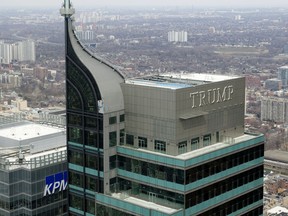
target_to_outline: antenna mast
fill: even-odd
[[[60,14],[65,17],[67,17],[67,18],[72,16],[75,12],[75,9],[73,8],[71,3],[70,0],[64,0],[64,3],[61,9],[60,10]]]

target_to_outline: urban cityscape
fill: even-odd
[[[0,24],[0,161],[0,215],[95,215],[99,216],[162,215],[178,216],[183,215],[288,215],[288,13],[288,8],[278,7],[221,8],[188,6],[170,7],[103,7],[87,9],[73,7],[73,1],[66,0],[58,9],[39,9],[35,8],[1,9]]]

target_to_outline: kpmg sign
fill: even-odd
[[[232,96],[234,91],[234,89],[232,85],[228,85],[230,86],[226,86],[223,88],[217,88],[209,89],[205,91],[199,91],[191,93],[190,92],[190,97],[192,100],[192,108],[200,107],[205,106],[210,104],[219,103],[227,101],[232,100]]]
[[[67,171],[63,171],[65,172],[62,172],[49,176],[46,177],[46,183],[44,191],[44,195],[42,196],[45,196],[53,194],[56,192],[59,192],[64,190],[67,188],[68,180],[68,175]]]

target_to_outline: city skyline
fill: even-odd
[[[211,7],[224,7],[228,8],[235,7],[235,8],[240,7],[262,7],[260,8],[279,7],[288,8],[288,2],[280,0],[271,1],[267,0],[256,0],[252,1],[246,0],[241,1],[241,3],[238,1],[220,0],[216,2],[209,0],[185,0],[173,1],[175,0],[158,1],[148,0],[144,2],[143,1],[125,0],[108,0],[104,2],[102,1],[84,0],[85,4],[83,4],[83,0],[72,0],[73,5],[77,8],[84,8],[102,6],[128,6],[132,7],[143,6],[176,6]],[[32,8],[30,7],[37,8],[59,8],[63,2],[59,0],[40,0],[42,1],[28,0],[24,1],[18,0],[11,0],[9,1],[2,2],[1,7],[2,9],[11,8],[27,7]]]

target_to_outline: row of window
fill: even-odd
[[[158,140],[154,140],[154,149],[155,151],[165,153],[166,151],[166,142],[164,141]],[[143,137],[138,137],[138,147],[141,148],[147,148],[148,145],[147,138]],[[126,134],[126,144],[129,145],[134,146],[134,135]],[[124,144],[122,143],[120,142],[120,144]]]
[[[97,192],[103,193],[104,189],[104,186],[103,179],[92,176],[86,174],[85,179],[83,173],[80,173],[69,170],[69,184],[82,188],[87,189],[92,191]]]
[[[96,170],[103,171],[103,156],[101,153],[100,158],[97,154],[93,153],[88,153],[84,154],[83,152],[69,149],[68,152],[68,162],[76,165],[83,166]]]
[[[112,125],[117,123],[117,117],[115,116],[111,116],[113,117],[109,117],[109,125]],[[119,122],[124,122],[125,120],[125,114],[121,114],[119,117]]]
[[[134,135],[126,134],[126,143],[124,143],[125,133],[123,128],[120,132],[120,145],[126,144],[129,145],[134,146]],[[158,152],[165,153],[166,151],[166,141],[156,140],[154,142],[154,150]],[[117,145],[117,132],[115,131],[113,131],[109,133],[109,146],[112,147]],[[143,137],[138,137],[138,146],[141,148],[147,148],[147,138]]]
[[[58,201],[62,201],[66,199],[67,197],[67,191],[62,191],[46,196],[41,196],[40,198],[31,201],[31,197],[29,196],[24,195],[11,198],[11,202],[0,200],[0,208],[6,210],[15,210],[24,207],[28,209],[34,209],[42,207],[50,204],[55,203]]]
[[[96,216],[135,216],[131,214],[128,214],[127,212],[123,212],[119,210],[114,209],[110,207],[105,206],[98,204],[96,204],[96,210],[97,208]]]
[[[264,156],[264,145],[262,144],[255,147],[236,153],[223,157],[201,165],[196,167],[194,167],[186,171],[186,181],[185,179],[186,184],[188,184],[201,179],[215,174],[226,170],[231,168],[242,164],[256,159]]]
[[[191,139],[191,149],[192,151],[200,148],[200,138],[198,137]],[[182,154],[187,152],[187,141],[183,141],[183,142],[178,143],[178,154]],[[208,146],[212,144],[211,138],[211,134],[207,134],[203,136],[203,147]],[[217,132],[216,135],[217,135],[216,142],[219,142],[219,132]]]
[[[90,146],[96,148],[104,149],[103,148],[103,133],[98,133],[95,131],[84,131],[84,141],[83,138],[83,130],[82,130],[78,128],[74,128],[68,127],[68,131],[67,129],[68,135],[68,141],[73,142],[79,144]]]
[[[121,169],[131,172],[140,174],[142,175],[151,177],[161,179],[166,181],[175,182],[179,184],[184,184],[184,171],[179,169],[176,169],[164,166],[146,162],[147,161],[142,161],[122,156],[117,156],[118,164],[118,168]],[[114,156],[110,157],[110,163],[112,162],[111,160],[115,160]]]
[[[103,116],[97,115],[99,116],[98,118],[94,116],[85,116],[75,113],[68,113],[67,116],[67,122],[69,126],[83,127],[84,126],[86,128],[94,131],[98,129],[98,130],[103,131]]]
[[[131,195],[137,196],[147,200],[147,201],[156,202],[156,204],[158,199],[160,204],[165,204],[165,200],[172,203],[184,205],[184,195],[182,194],[177,193],[165,190],[147,185],[129,181],[129,180],[118,178],[118,182],[116,188],[121,191],[131,191]],[[110,185],[111,188],[112,186],[112,192],[113,190],[113,186],[115,189],[115,185]]]
[[[165,153],[166,153],[166,142],[161,140],[155,140],[154,143],[154,150],[158,152]],[[187,141],[183,141],[178,144],[178,153],[181,154],[186,153],[187,151]],[[191,150],[195,150],[200,148],[200,146],[199,137],[195,138],[194,137],[191,141]],[[147,142],[147,138],[143,137],[138,137],[138,147],[141,148],[147,148],[148,144]],[[208,134],[203,136],[203,146],[207,146],[211,145],[211,134]],[[134,146],[134,136],[129,134],[126,134],[126,144]],[[124,144],[124,142],[121,142],[121,139],[120,141],[120,144]],[[121,136],[120,135],[120,140],[121,138]]]
[[[203,202],[214,197],[218,196],[231,190],[239,187],[253,181],[263,177],[263,167],[262,165],[252,169],[236,175],[219,182],[217,182],[204,188],[202,188],[198,190],[188,194],[186,197],[186,208],[188,208]]]
[[[231,168],[242,164],[256,159],[263,156],[264,152],[264,145],[258,145],[258,146],[236,153],[202,164],[196,167],[191,168],[185,171],[183,170],[168,167],[161,165],[151,163],[118,155],[117,158],[114,156],[110,157],[110,169],[119,168],[131,172],[171,182],[175,182],[179,184],[188,184],[200,180],[204,178],[226,170]]]
[[[47,176],[54,173],[60,172],[62,170],[59,170],[59,164],[55,165],[52,165],[48,166],[44,169],[39,169],[31,171],[32,170],[18,169],[14,171],[8,172],[6,172],[1,170],[0,175],[0,185],[3,181],[6,185],[10,184],[17,183],[24,181],[28,182],[33,184],[36,180],[37,181],[43,180],[43,176]]]
[[[234,212],[262,199],[263,199],[263,189],[262,187],[260,188],[255,190],[232,200],[214,208],[203,213],[196,215],[199,216],[219,216],[228,215]],[[249,212],[245,213],[245,216],[249,216],[262,215],[263,213],[263,206],[261,206],[254,209]]]
[[[83,195],[81,196],[82,195],[71,194],[73,193],[69,194],[69,206],[76,209],[95,215],[95,201],[92,199],[88,199],[90,198],[83,199]],[[68,214],[71,215],[73,214]]]

